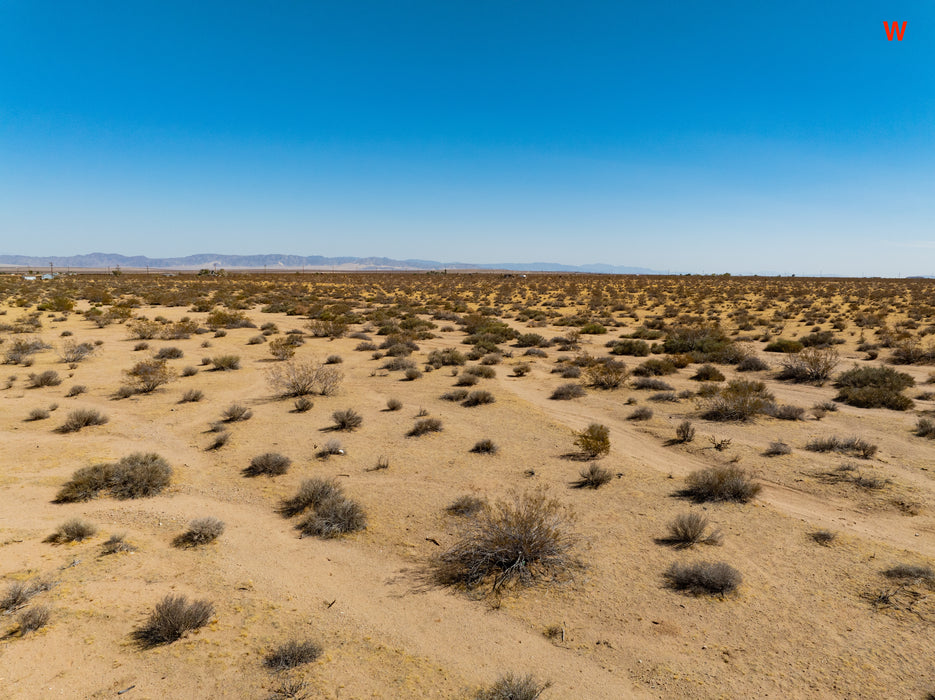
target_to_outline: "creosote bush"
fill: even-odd
[[[127,379],[127,386],[131,387],[135,393],[151,393],[160,386],[166,384],[172,380],[173,374],[164,359],[154,359],[139,361],[130,369],[125,371]]]
[[[566,383],[556,388],[552,393],[549,398],[555,400],[568,400],[582,397],[586,395],[584,388],[580,384],[574,383]]]
[[[462,406],[469,407],[474,407],[494,403],[495,399],[494,395],[490,392],[485,390],[476,390],[471,392],[470,392],[462,403]]]
[[[702,544],[717,545],[721,543],[721,536],[718,531],[708,532],[708,518],[695,510],[687,513],[679,514],[669,525],[669,536],[663,540],[667,544],[671,544],[678,548],[688,548],[696,544]]]
[[[181,638],[186,632],[205,626],[214,614],[214,605],[206,600],[189,601],[185,595],[174,596],[170,594],[157,604],[145,624],[133,631],[133,639],[145,649],[174,642]]]
[[[733,501],[745,503],[753,499],[761,491],[761,485],[757,483],[741,468],[731,465],[722,465],[707,468],[690,473],[686,480],[686,487],[681,494],[697,502],[720,501]]]
[[[573,488],[581,489],[586,488],[593,489],[597,489],[611,481],[614,476],[611,471],[602,467],[597,464],[591,464],[580,472],[580,478],[572,483]]]
[[[344,431],[351,431],[361,426],[363,420],[361,415],[352,409],[345,409],[336,411],[332,413],[332,419],[334,422],[334,429]]]
[[[686,420],[679,424],[676,429],[676,440],[681,443],[688,443],[694,440],[695,434],[695,429],[691,422]]]
[[[575,433],[575,438],[574,443],[586,457],[593,459],[608,454],[610,449],[609,427],[596,423],[590,423],[588,427]]]
[[[431,578],[436,584],[472,589],[489,582],[494,593],[505,585],[521,585],[562,577],[577,563],[571,554],[577,540],[570,530],[568,517],[560,503],[540,491],[514,497],[485,508],[474,517],[463,520],[459,539],[453,546],[437,555],[431,562]]]
[[[226,423],[245,421],[252,417],[253,413],[249,408],[239,404],[232,404],[222,412],[222,421]]]
[[[491,439],[483,439],[475,443],[470,452],[477,454],[496,454],[499,448],[497,446]]]
[[[217,518],[211,517],[203,517],[191,521],[187,530],[176,537],[173,541],[173,545],[180,548],[190,548],[204,545],[214,541],[225,531],[225,523]]]
[[[231,371],[240,369],[240,356],[229,354],[214,357],[209,360],[215,371]]]
[[[708,562],[704,561],[690,564],[673,563],[664,575],[668,586],[674,590],[685,591],[695,595],[724,595],[734,591],[742,583],[742,576],[735,568],[723,562]]]
[[[755,416],[766,412],[770,409],[774,397],[766,388],[765,384],[760,381],[733,380],[716,396],[711,399],[707,408],[701,416],[707,420],[720,421],[746,421]]]
[[[56,371],[52,370],[47,370],[40,373],[29,373],[27,383],[29,388],[36,388],[54,386],[61,384],[62,380]]]
[[[315,642],[290,640],[268,653],[264,659],[264,667],[274,671],[285,671],[317,660],[321,655],[323,651],[322,647]]]
[[[636,421],[645,421],[649,420],[653,417],[654,413],[652,409],[648,407],[639,407],[630,413],[626,418],[627,420]]]
[[[201,401],[204,397],[203,391],[196,389],[190,389],[183,393],[183,394],[178,403],[184,403],[197,402]]]
[[[336,367],[327,365],[315,360],[290,360],[278,363],[266,373],[267,382],[276,394],[282,397],[296,397],[315,394],[326,396],[336,394],[344,375]]]
[[[911,376],[889,367],[877,366],[873,367],[856,367],[839,375],[835,381],[835,386],[840,390],[834,400],[861,408],[884,408],[903,411],[912,408],[914,404],[910,398],[902,394],[901,391],[914,385],[915,381]]]
[[[839,356],[836,349],[829,347],[822,348],[816,347],[809,347],[796,354],[791,355],[782,361],[778,378],[782,380],[790,380],[796,382],[807,382],[821,384],[828,380],[839,362]]]

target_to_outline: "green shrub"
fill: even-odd
[[[589,458],[593,459],[609,453],[610,449],[609,427],[596,423],[591,423],[587,428],[575,433],[575,437],[574,444]]]
[[[767,352],[786,353],[788,354],[800,352],[804,347],[800,342],[794,340],[778,338],[770,343],[763,349]]]

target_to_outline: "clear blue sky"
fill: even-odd
[[[575,264],[598,262],[683,271],[838,273],[861,275],[935,274],[935,2],[530,2],[504,0],[192,2],[0,0],[0,254],[67,255],[98,251],[164,257],[202,252],[367,255],[473,262],[554,261]],[[887,41],[883,21],[907,21],[904,41]]]

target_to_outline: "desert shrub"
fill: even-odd
[[[781,441],[772,441],[764,453],[767,456],[778,456],[791,454],[792,449],[788,444]]]
[[[809,334],[798,339],[800,343],[804,348],[825,348],[837,342],[844,342],[836,340],[832,331],[826,330],[816,330]]]
[[[155,608],[146,622],[134,631],[133,638],[140,646],[147,648],[170,643],[179,639],[187,632],[207,625],[214,613],[214,605],[205,599],[189,602],[186,596],[167,595],[163,600],[156,604]]]
[[[542,335],[535,333],[526,333],[519,335],[516,339],[515,346],[521,348],[548,346],[548,342]]]
[[[915,385],[915,381],[911,376],[889,367],[879,366],[872,367],[855,367],[839,375],[835,381],[835,386],[839,388],[861,388],[872,387],[886,389],[894,392],[898,392]]]
[[[362,507],[356,502],[341,495],[339,495],[322,501],[314,508],[313,512],[306,517],[296,526],[302,536],[314,536],[324,539],[328,539],[365,529],[367,524],[367,516]]]
[[[323,650],[321,646],[311,641],[299,642],[295,640],[291,640],[269,652],[264,659],[264,667],[274,671],[285,671],[316,660],[321,656]]]
[[[520,377],[526,376],[530,372],[531,366],[527,363],[519,363],[513,366],[513,376]]]
[[[84,520],[77,518],[72,518],[63,523],[57,530],[47,537],[45,541],[54,544],[61,544],[73,542],[80,542],[93,536],[97,531],[96,526]]]
[[[52,370],[47,370],[40,373],[29,373],[27,381],[29,388],[37,388],[60,385],[63,381],[56,371]]]
[[[892,410],[903,411],[911,409],[914,405],[912,399],[898,392],[884,388],[872,387],[842,387],[834,400],[861,408],[884,408]]]
[[[191,521],[187,530],[176,537],[173,541],[174,546],[182,548],[190,548],[204,545],[214,541],[225,531],[225,523],[218,519],[213,517],[203,517]]]
[[[575,433],[575,437],[574,444],[588,457],[592,459],[608,454],[610,450],[609,427],[596,423],[591,423],[588,427]]]
[[[686,420],[679,424],[679,425],[676,429],[676,440],[681,443],[687,443],[692,441],[695,436],[695,429],[691,422]]]
[[[240,356],[231,354],[212,357],[210,361],[215,371],[231,371],[240,369]]]
[[[648,407],[639,407],[629,414],[626,418],[627,420],[636,421],[645,421],[649,420],[653,417],[654,413],[652,409]]]
[[[670,544],[680,548],[688,548],[696,544],[702,544],[716,545],[721,543],[721,536],[718,531],[708,532],[709,523],[707,517],[697,511],[691,511],[686,513],[679,514],[669,525],[669,536],[663,540],[666,544]]]
[[[555,388],[549,398],[553,400],[570,400],[575,398],[579,398],[586,395],[584,388],[580,384],[574,383],[567,383]]]
[[[457,498],[450,504],[445,509],[448,514],[463,517],[473,516],[482,511],[487,505],[486,499],[470,495],[465,495]]]
[[[350,431],[362,426],[363,417],[353,409],[345,409],[332,412],[332,418],[335,430]]]
[[[256,345],[266,343],[267,341],[265,336],[261,334],[248,338],[247,345]]]
[[[493,367],[481,365],[476,365],[465,368],[464,372],[465,374],[475,376],[481,378],[490,379],[496,377],[496,372]]]
[[[203,391],[196,389],[190,389],[184,392],[178,403],[200,402],[204,397]]]
[[[149,343],[145,342],[139,342],[141,343],[136,343],[133,348],[134,351],[143,351],[148,349],[149,347]]]
[[[313,319],[306,325],[314,337],[328,337],[333,340],[341,337],[347,332],[348,323],[338,319]]]
[[[437,368],[444,366],[458,366],[463,365],[467,362],[467,358],[459,350],[452,348],[432,351],[428,354],[427,362]]]
[[[324,364],[339,364],[343,363],[343,359],[340,355],[332,354],[327,357]]]
[[[285,517],[292,517],[300,514],[309,509],[315,509],[326,500],[343,497],[343,490],[340,484],[335,480],[316,477],[302,482],[295,496],[281,502],[278,512]]]
[[[157,337],[161,329],[161,324],[155,321],[144,319],[140,319],[129,322],[125,325],[131,339],[144,340],[152,339]]]
[[[578,379],[581,375],[581,368],[574,365],[569,365],[571,366],[564,367],[560,369],[560,374],[562,378],[569,379]]]
[[[87,392],[87,387],[84,385],[73,385],[66,394],[65,396],[69,398],[80,395]]]
[[[414,361],[406,357],[393,357],[383,364],[381,368],[390,371],[404,371],[410,369],[414,369],[416,366]],[[378,359],[379,352],[374,354],[374,359]]]
[[[663,380],[641,377],[634,380],[632,385],[634,389],[639,390],[671,391],[675,388]]]
[[[278,476],[286,473],[291,465],[291,460],[287,457],[277,453],[268,452],[257,456],[253,458],[248,466],[244,470],[244,475],[252,477],[263,475],[272,476]]]
[[[837,350],[833,348],[823,348],[809,347],[787,358],[782,361],[778,378],[782,380],[790,380],[796,382],[808,382],[820,384],[830,378],[831,374],[840,362]]]
[[[511,501],[502,501],[479,512],[476,517],[463,520],[458,542],[432,559],[431,566],[432,578],[436,584],[472,589],[488,581],[492,583],[493,593],[508,584],[529,584],[541,578],[554,578],[565,574],[575,563],[571,553],[577,538],[571,533],[567,516],[560,503],[539,492],[515,496]]]
[[[386,406],[386,410],[391,412],[401,410],[403,404],[399,399],[395,398],[391,398],[387,400]]]
[[[479,690],[474,696],[473,700],[537,700],[551,684],[547,682],[541,683],[531,675],[519,676],[508,673],[497,680],[492,686]]]
[[[804,420],[805,408],[788,405],[778,405],[772,404],[763,412],[772,417],[782,420],[789,420],[793,421]]]
[[[758,414],[763,413],[770,409],[773,397],[762,381],[733,380],[716,396],[711,399],[707,408],[701,416],[706,419],[717,421],[746,421]]]
[[[215,436],[211,444],[205,449],[209,451],[217,450],[227,444],[231,436],[230,432],[226,430],[215,431]]]
[[[463,373],[458,378],[454,386],[462,387],[467,386],[472,386],[476,385],[479,381],[478,377],[474,375]]]
[[[523,352],[523,356],[544,358],[547,357],[547,353],[540,348],[529,348]]]
[[[172,469],[165,459],[154,453],[134,453],[122,458],[110,467],[107,487],[115,498],[122,499],[130,499],[152,497],[160,493],[168,487],[171,481]]]
[[[413,381],[422,377],[423,375],[421,371],[414,367],[412,367],[405,370],[404,374],[404,378],[408,381]]]
[[[46,591],[52,588],[53,583],[47,580],[38,579],[29,581],[15,581],[9,584],[3,595],[0,598],[0,613],[7,613],[23,606],[36,595],[41,592]]]
[[[675,364],[670,358],[654,358],[645,361],[636,367],[633,371],[634,375],[640,377],[662,376],[673,374],[678,370]]]
[[[312,401],[305,396],[302,396],[297,398],[294,402],[294,411],[300,413],[304,413],[311,409],[314,405]]]
[[[250,328],[256,328],[255,324],[249,321],[244,312],[239,310],[215,309],[209,313],[205,323],[208,328],[212,330],[225,329]]]
[[[274,359],[282,361],[288,360],[294,356],[296,349],[296,343],[291,339],[295,336],[284,336],[271,340],[268,346],[269,353]]]
[[[109,419],[98,411],[94,409],[77,409],[70,412],[65,422],[60,427],[56,428],[56,432],[64,434],[79,431],[85,427],[102,425],[107,423]]]
[[[920,418],[917,422],[915,430],[915,434],[918,436],[930,439],[935,439],[935,422],[927,418]]]
[[[809,533],[809,537],[815,542],[824,546],[829,546],[836,538],[836,533],[825,529],[819,529]]]
[[[677,394],[673,392],[660,392],[649,397],[649,400],[655,402],[677,402],[679,398]]]
[[[686,479],[686,487],[680,494],[697,502],[704,502],[733,501],[745,503],[753,499],[761,491],[761,485],[757,483],[741,468],[731,465],[720,465],[691,472]]]
[[[743,372],[752,371],[761,371],[768,370],[770,366],[755,355],[748,355],[737,364],[736,367],[737,371]]]
[[[468,395],[462,403],[462,406],[469,407],[474,407],[494,403],[495,399],[494,395],[490,392],[485,390],[476,390],[469,393]]]
[[[611,471],[598,465],[592,463],[586,468],[581,470],[580,474],[580,478],[572,483],[572,487],[580,489],[583,488],[597,489],[611,481],[613,475]]]
[[[95,348],[91,343],[85,342],[80,344],[70,340],[64,343],[60,352],[60,356],[63,362],[71,364],[81,362],[92,354]]]
[[[443,400],[455,402],[464,400],[468,395],[468,390],[459,389],[447,392],[440,397]]]
[[[20,635],[24,635],[37,630],[45,626],[49,622],[51,615],[51,611],[49,607],[45,605],[39,605],[28,609],[21,613],[18,618],[18,630]]]
[[[354,350],[360,352],[371,352],[377,350],[377,345],[372,342],[362,342],[355,346]]]
[[[252,410],[242,405],[235,403],[226,408],[222,413],[222,421],[226,423],[245,421],[252,417],[253,413]]]
[[[593,364],[586,368],[585,373],[588,385],[600,389],[614,389],[619,387],[625,382],[629,375],[626,364],[609,359],[604,361]]]
[[[184,355],[183,351],[176,347],[163,347],[154,354],[154,359],[177,359],[183,357]]]
[[[644,357],[650,355],[650,347],[645,341],[637,339],[622,339],[608,342],[606,346],[610,348],[610,353],[614,355],[620,355]]]
[[[673,563],[664,575],[668,586],[675,590],[684,591],[697,595],[705,594],[722,596],[735,590],[742,583],[742,576],[736,569],[723,562],[699,562],[690,564]]]
[[[483,439],[475,443],[470,452],[478,454],[496,454],[499,449],[493,441],[489,439]]]
[[[428,433],[435,432],[440,432],[442,429],[442,423],[439,419],[431,418],[426,418],[416,422],[412,429],[407,433],[407,436],[421,436]]]
[[[836,452],[853,455],[865,459],[870,459],[876,454],[878,447],[860,438],[852,437],[843,439],[835,436],[821,438],[815,438],[808,442],[806,446],[807,450],[815,452]]]
[[[790,354],[800,352],[804,347],[800,342],[789,339],[778,338],[770,343],[763,349],[767,352],[785,353]]]
[[[289,397],[295,397],[314,394],[329,396],[337,392],[344,375],[337,368],[324,365],[320,362],[309,360],[292,360],[279,363],[267,372],[266,377],[268,383],[278,396]]]
[[[101,553],[103,555],[110,555],[122,552],[131,552],[137,549],[134,545],[125,540],[125,534],[120,533],[113,535],[103,543]]]
[[[699,367],[695,374],[690,379],[701,381],[723,381],[725,378],[724,374],[717,368],[710,364],[706,364]]]
[[[930,566],[900,563],[882,572],[885,577],[903,581],[935,581],[935,572]]]
[[[127,383],[136,393],[149,393],[172,380],[173,375],[165,360],[161,359],[150,359],[141,361],[125,372]]]
[[[26,419],[28,421],[35,421],[47,419],[50,417],[50,413],[48,410],[40,408],[36,408],[31,410]]]

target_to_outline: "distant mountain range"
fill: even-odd
[[[0,266],[34,268],[43,270],[51,264],[56,268],[95,268],[176,269],[180,270],[221,268],[228,269],[295,269],[395,271],[422,270],[472,270],[553,271],[616,274],[665,274],[660,271],[639,267],[617,266],[605,264],[575,265],[542,262],[481,264],[408,259],[401,260],[379,257],[333,257],[268,254],[260,255],[227,255],[207,253],[173,258],[150,258],[143,256],[127,256],[105,253],[92,253],[87,255],[45,257],[16,255],[0,255]]]

